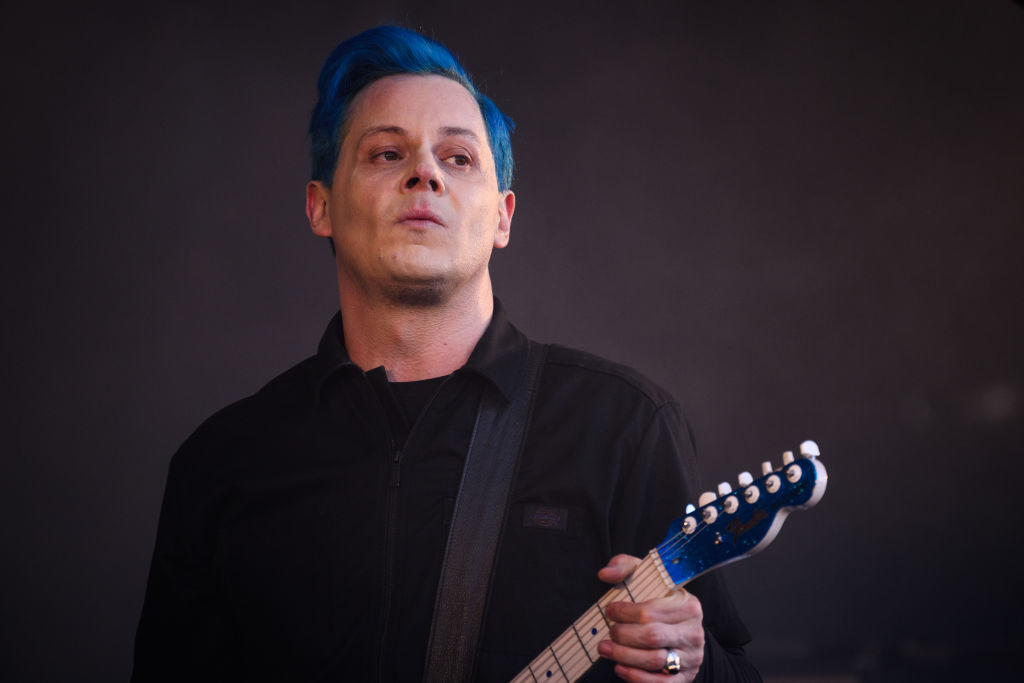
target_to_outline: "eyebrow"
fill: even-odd
[[[444,127],[439,130],[446,136],[461,136],[469,138],[475,142],[479,142],[479,138],[475,132],[469,129],[458,127]]]
[[[381,126],[376,126],[366,129],[359,137],[358,143],[360,143],[369,136],[381,133],[391,133],[399,135],[403,135],[406,131],[402,128],[398,126],[393,126],[383,125]]]
[[[387,133],[399,135],[404,135],[408,132],[402,127],[393,125],[382,125],[368,128],[360,135],[359,142],[372,135],[383,133]],[[459,136],[466,137],[477,143],[481,142],[478,135],[470,129],[456,126],[447,126],[439,129],[440,133],[445,136]]]

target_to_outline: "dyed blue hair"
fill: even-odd
[[[379,78],[399,74],[436,74],[452,79],[465,87],[478,103],[485,124],[496,168],[499,190],[504,191],[510,188],[513,175],[513,160],[510,137],[514,124],[490,99],[477,90],[464,68],[444,46],[411,30],[394,26],[380,26],[363,32],[344,41],[327,57],[318,80],[318,101],[313,110],[309,131],[311,140],[312,178],[330,186],[340,153],[341,131],[346,121],[350,104],[358,92]]]

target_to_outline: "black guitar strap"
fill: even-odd
[[[508,402],[489,386],[485,388],[477,414],[457,496],[437,592],[424,673],[425,683],[455,683],[471,680],[493,571],[531,410],[548,346],[528,341],[528,349],[518,384]]]

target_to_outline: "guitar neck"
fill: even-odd
[[[598,643],[609,638],[609,630],[612,623],[606,618],[605,607],[612,602],[640,602],[666,596],[678,587],[666,571],[656,550],[651,550],[627,580],[610,590],[557,638],[535,659],[513,679],[513,683],[536,683],[550,681],[565,681],[572,683],[585,674],[599,658],[597,650]]]

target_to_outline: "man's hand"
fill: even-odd
[[[704,632],[702,624],[702,609],[698,598],[681,589],[669,596],[639,603],[617,602],[609,604],[605,610],[606,617],[613,622],[610,640],[602,641],[598,647],[599,654],[614,661],[616,674],[625,680],[634,683],[692,683],[703,660],[704,650]],[[611,584],[618,584],[630,574],[640,562],[638,558],[627,555],[617,555],[597,574],[601,580]],[[679,655],[680,673],[670,676],[662,672],[670,650]]]

